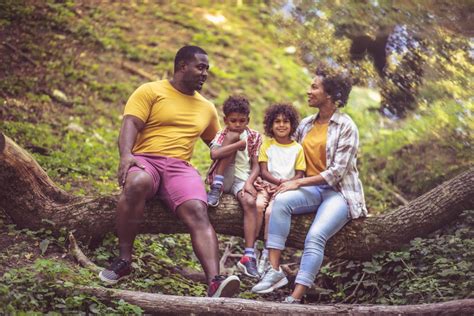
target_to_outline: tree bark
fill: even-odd
[[[105,234],[115,230],[115,211],[118,195],[91,197],[75,197],[57,187],[32,157],[24,150],[7,137],[0,133],[0,209],[10,216],[19,227],[37,230],[48,225],[52,225],[51,229],[58,230],[62,227],[74,232],[75,237],[83,241],[94,243],[102,239]],[[326,250],[327,255],[334,258],[366,259],[376,252],[396,249],[416,237],[424,236],[455,219],[464,210],[474,207],[474,169],[473,167],[405,205],[375,217],[353,220],[329,241]],[[217,233],[236,236],[243,236],[243,213],[236,199],[229,195],[225,195],[218,208],[209,208],[209,216]],[[158,200],[151,200],[146,205],[144,219],[140,228],[140,233],[186,233],[187,229],[172,212],[164,208]],[[292,220],[292,228],[287,241],[287,246],[302,248],[309,227],[315,215],[295,216]]]
[[[316,305],[286,304],[242,299],[222,298],[184,297],[123,290],[87,287],[79,287],[78,290],[105,300],[115,300],[122,299],[141,308],[148,313],[177,313],[204,314],[213,313],[224,315],[236,315],[240,314],[249,315],[274,314],[283,315],[303,314],[308,315],[338,315],[342,314],[361,315],[369,314],[374,315],[380,314],[387,315],[411,315],[415,314],[434,315],[466,315],[474,312],[474,299],[457,300],[440,303],[398,306],[378,305],[337,304],[329,305]]]

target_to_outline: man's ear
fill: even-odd
[[[178,64],[178,71],[184,70],[186,68],[187,64],[184,60],[181,60]]]

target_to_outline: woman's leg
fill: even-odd
[[[306,237],[304,250],[298,274],[295,281],[296,285],[295,290],[292,294],[294,298],[299,299],[303,296],[307,288],[312,285],[322,263],[324,254],[324,249],[327,241],[343,227],[350,219],[348,216],[348,208],[347,203],[341,194],[331,189],[323,189],[321,193],[322,197],[322,202],[318,209],[314,220]]]
[[[272,268],[267,270],[260,282],[252,288],[252,292],[261,294],[270,292],[287,284],[288,281],[280,266],[280,261],[281,251],[285,248],[286,239],[290,231],[291,219],[291,214],[302,214],[316,211],[321,202],[322,198],[318,187],[305,187],[298,190],[288,191],[276,196],[272,209],[270,217],[268,238],[266,247],[269,249],[269,258]]]

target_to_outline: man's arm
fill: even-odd
[[[146,124],[142,120],[132,115],[126,115],[123,119],[118,141],[118,145],[120,157],[120,162],[118,170],[118,181],[120,186],[124,186],[126,178],[127,173],[130,168],[135,165],[143,169],[144,167],[135,160],[132,154],[132,150],[135,143],[136,138],[138,134],[143,128]]]

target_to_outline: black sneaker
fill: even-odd
[[[217,207],[219,204],[220,197],[222,193],[222,185],[216,184],[212,184],[208,193],[207,198],[208,205],[212,207]]]
[[[131,263],[121,258],[116,258],[113,262],[107,269],[102,270],[99,274],[99,278],[103,281],[109,284],[116,284],[120,280],[130,275],[131,271]]]
[[[237,264],[238,269],[243,273],[248,276],[254,278],[259,278],[260,276],[258,272],[256,258],[251,257],[247,256],[244,255]]]
[[[226,277],[222,275],[218,275],[213,278],[208,289],[208,297],[232,297],[240,292],[240,281],[238,277],[233,275]]]

